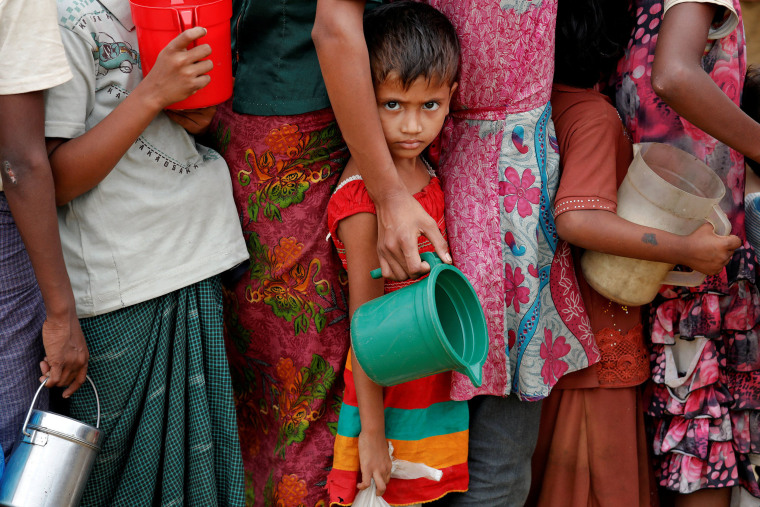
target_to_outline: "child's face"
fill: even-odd
[[[457,86],[444,83],[429,82],[425,77],[418,77],[406,90],[395,75],[391,74],[384,82],[374,85],[378,109],[385,138],[393,159],[403,159],[416,158],[437,136],[449,111],[450,100]]]

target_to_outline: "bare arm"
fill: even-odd
[[[652,73],[652,84],[656,93],[681,116],[715,138],[756,161],[760,161],[760,125],[744,113],[712,80],[701,65],[709,28],[716,11],[715,4],[686,2],[672,7],[664,16],[658,38]]]
[[[44,144],[44,116],[42,91],[16,95],[0,96],[0,171],[7,200],[31,261],[47,312],[42,334],[46,357],[41,366],[43,374],[49,374],[48,387],[68,386],[63,395],[68,398],[85,380],[89,355],[76,313],[74,298],[62,255],[54,197],[53,180]]]
[[[735,249],[742,244],[737,236],[717,236],[710,224],[705,224],[689,236],[682,236],[632,223],[609,211],[597,210],[579,210],[564,212],[555,219],[558,235],[570,243],[583,248],[610,254],[646,260],[685,265],[708,275],[716,274],[729,262]]]
[[[57,204],[62,205],[93,188],[106,177],[143,131],[163,108],[187,97],[207,84],[210,79],[206,74],[214,66],[210,60],[201,60],[210,54],[210,48],[206,43],[187,50],[188,44],[206,33],[204,28],[197,27],[188,30],[179,35],[161,52],[153,69],[127,97],[102,121],[79,137],[72,139],[48,139],[47,146],[54,177]],[[81,153],[88,153],[88,157],[82,157]]]
[[[312,34],[329,97],[344,138],[377,209],[378,234],[377,247],[379,262],[384,276],[400,280],[429,271],[429,267],[421,261],[418,250],[418,237],[423,234],[431,241],[440,257],[450,263],[448,247],[435,222],[406,190],[398,175],[387,147],[379,120],[371,78],[368,53],[363,34],[364,0],[318,0],[315,24]]]
[[[359,364],[352,350],[351,355],[352,370],[357,397],[361,426],[361,432],[359,436],[359,455],[362,481],[356,486],[361,490],[370,486],[370,480],[374,478],[377,488],[377,494],[382,495],[390,478],[391,465],[385,433],[383,395],[383,388],[369,379]],[[359,213],[342,220],[338,227],[338,236],[344,241],[348,266],[349,290],[349,313],[351,318],[355,310],[364,303],[383,295],[383,279],[375,280],[370,277],[370,271],[378,266],[378,259],[375,247],[377,239],[377,223],[375,217],[368,213]]]

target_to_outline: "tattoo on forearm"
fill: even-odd
[[[658,245],[656,238],[656,235],[652,233],[645,233],[642,238],[642,242],[646,244],[650,244],[655,246]]]

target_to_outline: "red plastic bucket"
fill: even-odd
[[[130,0],[132,16],[136,28],[143,75],[147,75],[154,64],[160,51],[173,39],[183,31],[196,26],[201,26],[207,29],[207,34],[199,39],[193,44],[209,44],[213,50],[209,58],[213,63],[213,69],[208,73],[211,79],[209,84],[186,99],[171,105],[167,109],[194,109],[220,104],[231,97],[233,84],[232,70],[230,22],[232,14],[232,0]]]

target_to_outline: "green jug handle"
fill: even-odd
[[[419,255],[423,260],[429,264],[431,270],[436,265],[443,263],[435,252],[424,252]],[[378,279],[382,278],[382,272],[381,268],[377,268],[370,272],[370,276],[374,279]]]

